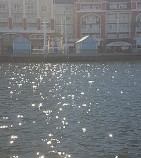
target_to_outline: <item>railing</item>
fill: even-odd
[[[42,49],[32,49],[31,53],[32,51],[32,54],[43,54],[44,52],[44,50]]]
[[[28,29],[28,27],[25,31],[22,27],[20,28],[13,28],[12,30],[7,27],[8,28],[4,27],[0,27],[0,32],[6,33],[4,32],[9,33],[9,32],[18,33],[43,33],[43,30],[37,30],[36,28]],[[55,32],[51,30],[47,30],[47,33],[53,33]]]
[[[100,33],[100,28],[96,29],[81,29],[81,33]]]
[[[117,28],[113,29],[109,29],[108,27],[107,32],[108,33],[115,33],[117,30]]]
[[[94,12],[98,12],[102,9],[89,8],[81,8],[80,11],[87,12],[91,12],[89,11]]]

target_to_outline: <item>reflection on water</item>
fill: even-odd
[[[0,98],[0,158],[84,158],[141,158],[141,102],[140,98],[141,94],[141,63],[127,63],[118,62],[116,63],[96,63],[82,64],[78,63],[72,64],[47,64],[43,63],[37,64],[25,64],[15,63],[8,64],[4,63],[0,65],[0,90],[1,88]]]

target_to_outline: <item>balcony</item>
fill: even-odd
[[[7,27],[2,27],[2,30],[0,26],[0,32],[3,33],[12,33],[10,32],[15,33],[43,33],[43,30],[37,30],[36,28],[32,28],[32,29],[27,28],[27,30],[25,30],[21,27],[17,28],[13,28],[12,30]],[[55,32],[51,30],[47,30],[47,33],[53,33]]]

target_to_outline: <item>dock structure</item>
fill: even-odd
[[[58,63],[63,62],[63,63],[72,62],[103,62],[124,61],[134,61],[141,60],[141,55],[140,53],[124,54],[118,53],[120,54],[91,54],[87,55],[77,54],[69,54],[51,54],[43,55],[45,54],[40,55],[36,54],[20,55],[9,55],[11,56],[4,55],[0,55],[0,62],[18,62],[22,63],[27,62],[46,62],[50,63],[54,62]]]

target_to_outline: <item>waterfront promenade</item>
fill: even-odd
[[[137,53],[125,54],[118,53],[116,54],[82,54],[45,54],[20,54],[4,55],[0,55],[0,62],[94,62],[111,61],[117,61],[134,60],[141,60],[141,53]]]

